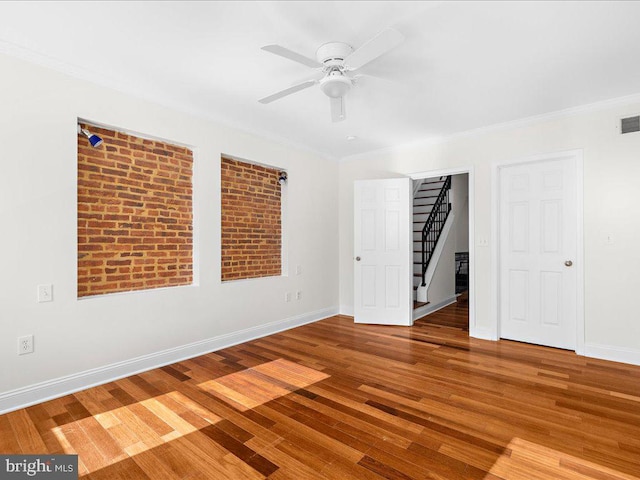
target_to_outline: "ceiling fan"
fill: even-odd
[[[395,30],[388,28],[371,39],[355,51],[350,45],[342,42],[332,42],[324,44],[317,49],[315,60],[281,46],[277,45],[267,45],[261,49],[320,71],[310,79],[259,100],[260,103],[266,104],[315,85],[319,84],[322,91],[330,98],[331,115],[333,123],[346,119],[345,96],[353,85],[358,75],[354,76],[348,75],[353,71],[357,70],[394,48],[404,41],[404,36]]]

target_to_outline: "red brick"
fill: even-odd
[[[188,148],[145,139],[107,129],[82,125],[106,140],[100,149],[90,148],[83,137],[78,138],[78,297],[83,296],[191,284],[193,277],[192,244],[192,180],[193,154]],[[180,278],[167,277],[165,268],[155,263],[157,256],[174,265],[181,262]],[[129,267],[133,259],[136,265],[145,265],[145,274],[139,273],[142,267]]]
[[[221,161],[221,196],[222,214],[221,229],[222,251],[222,281],[227,280],[281,275],[281,189],[278,180],[280,170],[230,159],[223,157]],[[269,244],[259,238],[269,238]]]

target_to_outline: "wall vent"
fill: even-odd
[[[621,134],[625,134],[635,132],[640,132],[640,115],[631,117],[623,118],[622,117],[620,126]]]

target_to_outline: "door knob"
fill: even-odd
[[[573,265],[573,262],[570,260],[568,260],[564,262],[565,266],[569,267]]]
[[[361,259],[360,255],[359,257],[358,255],[355,259],[356,261],[360,261]]]

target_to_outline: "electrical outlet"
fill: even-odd
[[[296,294],[296,300],[301,300],[302,298],[302,291],[297,291]]]
[[[291,300],[291,292],[286,292],[285,295],[285,302],[290,302]]]
[[[297,265],[296,268],[296,275],[301,275],[302,273],[302,267],[301,265]]]
[[[18,355],[30,354],[34,352],[34,340],[33,335],[26,335],[18,338]]]
[[[40,303],[53,301],[53,297],[52,286],[51,284],[44,284],[42,285],[38,285],[37,290],[37,301]]]

